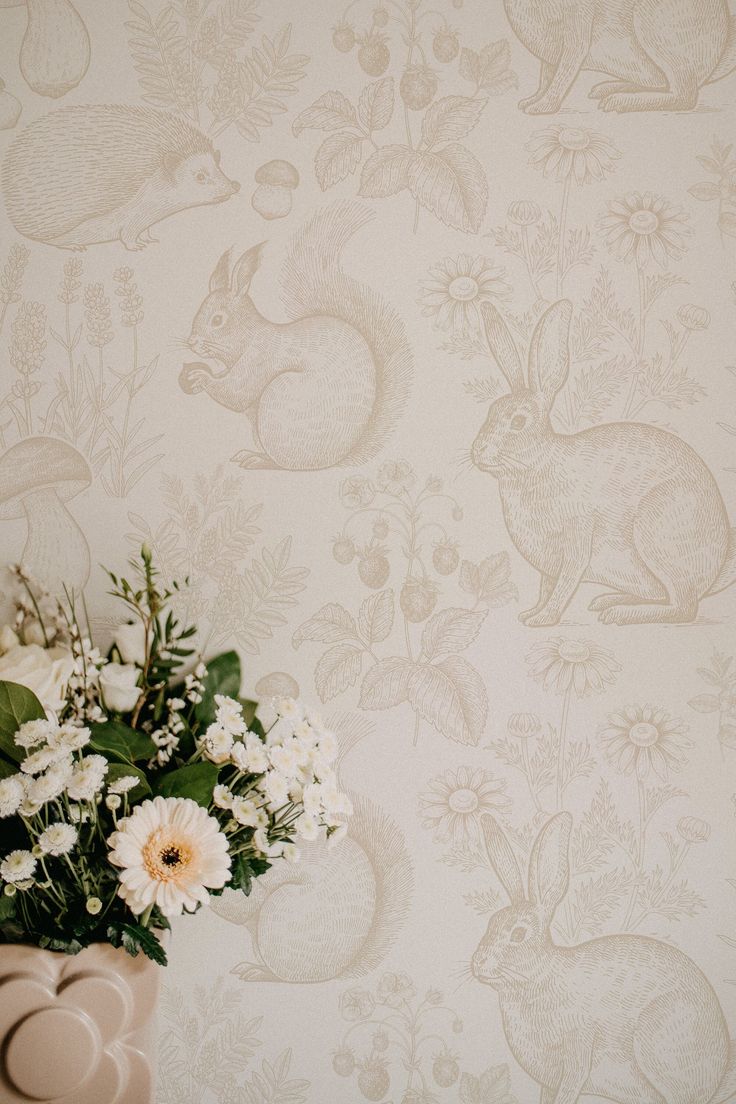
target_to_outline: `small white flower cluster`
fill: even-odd
[[[204,686],[203,680],[207,672],[206,665],[200,662],[192,673],[186,675],[184,682],[184,698],[167,698],[168,715],[164,724],[152,731],[150,735],[158,750],[154,760],[149,765],[165,766],[179,747],[181,733],[186,727],[179,713],[186,708],[187,704],[196,704],[202,701]]]
[[[29,835],[30,849],[14,849],[0,861],[0,879],[4,884],[4,895],[13,896],[17,890],[27,890],[35,883],[39,861],[43,865],[47,857],[58,858],[68,855],[79,843],[79,826],[96,817],[95,811],[103,796],[110,763],[101,755],[83,753],[90,743],[90,729],[73,721],[59,722],[55,717],[29,721],[20,726],[14,737],[15,745],[24,752],[18,772],[0,779],[0,819],[18,815],[22,818]],[[140,782],[134,774],[117,778],[108,785],[106,803],[113,801],[119,807],[125,795]]]
[[[230,763],[239,771],[228,785],[216,785],[213,795],[214,806],[230,812],[235,827],[254,828],[253,841],[256,850],[268,858],[283,856],[294,862],[299,856],[294,844],[281,838],[287,828],[304,841],[316,840],[325,831],[331,843],[345,835],[347,818],[352,812],[351,802],[338,788],[334,765],[338,749],[336,737],[325,728],[319,716],[308,712],[300,701],[287,698],[273,704],[278,717],[263,739],[256,733],[249,731],[242,714],[242,706],[237,700],[219,695],[215,699],[217,716],[201,738],[200,749],[205,758],[219,765]],[[245,793],[238,784],[244,778],[246,783]]]

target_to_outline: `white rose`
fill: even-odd
[[[142,667],[145,662],[146,654],[146,631],[143,622],[139,620],[131,624],[123,624],[119,626],[113,635],[113,642],[117,648],[124,664],[135,664]]]
[[[37,644],[19,645],[12,646],[0,659],[0,680],[13,682],[23,685],[34,693],[46,710],[57,711],[63,706],[67,682],[73,672],[74,661],[70,651],[61,647],[43,648]]]
[[[101,670],[99,676],[99,683],[106,707],[111,710],[121,712],[128,712],[134,708],[140,695],[140,688],[136,685],[139,674],[138,668],[131,664],[120,664],[112,662],[105,665]]]

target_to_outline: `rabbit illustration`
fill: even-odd
[[[512,391],[494,402],[472,446],[473,464],[497,478],[506,526],[517,549],[541,574],[538,604],[519,616],[529,627],[557,624],[581,582],[595,582],[613,589],[595,598],[588,606],[606,623],[690,622],[695,618],[701,598],[721,591],[736,580],[736,534],[730,529],[725,506],[711,471],[693,449],[675,435],[644,423],[610,423],[571,434],[556,433],[549,416],[555,397],[568,376],[571,303],[564,299],[549,307],[536,326],[531,340],[527,382],[511,334],[496,308],[490,302],[481,306],[488,343]]]
[[[616,78],[596,85],[590,93],[604,111],[690,110],[696,107],[701,86],[725,78],[736,66],[736,23],[730,13],[727,0],[504,0],[506,14],[516,36],[540,62],[539,86],[535,94],[518,104],[524,111],[534,114],[557,113],[581,70],[593,70]]]
[[[569,879],[568,849],[572,818],[566,811],[553,816],[540,830],[530,854],[527,894],[511,844],[492,815],[481,818],[489,859],[512,903],[492,916],[471,961],[474,977],[497,990],[504,1031],[511,1051],[525,1072],[541,1085],[541,1104],[575,1104],[583,1093],[625,1104],[721,1104],[736,1090],[736,1061],[718,996],[696,964],[676,947],[652,938],[630,934],[604,936],[570,947],[554,944],[549,930],[555,912],[567,891]]]
[[[248,417],[257,451],[242,450],[232,458],[242,467],[311,470],[365,462],[379,450],[406,402],[412,360],[402,324],[381,296],[341,272],[340,255],[345,244],[373,215],[355,204],[343,203],[319,211],[295,238],[283,269],[282,285],[293,322],[275,323],[262,315],[250,296],[250,284],[260,262],[262,245],[253,246],[232,265],[228,253],[221,257],[211,277],[208,294],[194,318],[188,345],[199,355],[219,360],[225,370],[216,373],[203,364],[185,365],[179,379],[183,389],[190,392],[206,391],[215,401]]]

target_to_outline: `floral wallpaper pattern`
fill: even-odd
[[[147,539],[168,579],[189,577],[180,612],[200,622],[202,649],[239,648],[249,695],[298,694],[320,703],[341,741],[339,772],[356,808],[348,837],[332,852],[305,847],[301,864],[263,877],[247,900],[230,896],[176,928],[160,1014],[159,1104],[310,1104],[366,1100],[397,1104],[571,1104],[592,1096],[620,1104],[724,1104],[735,1095],[736,666],[733,631],[736,608],[736,253],[736,19],[726,0],[327,0],[307,6],[292,0],[13,0],[0,4],[0,546],[50,583],[84,587],[103,637],[108,609],[99,562],[112,566]]]

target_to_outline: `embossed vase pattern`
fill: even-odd
[[[0,958],[0,992],[2,996],[2,1100],[15,1103],[48,1100],[78,1104],[146,1104],[154,1101],[157,1058],[155,1018],[162,968],[143,958],[134,959],[117,949],[104,945],[94,945],[71,957],[30,946],[4,946]]]
[[[199,624],[201,650],[239,649],[248,696],[302,695],[340,735],[339,777],[356,811],[341,846],[304,843],[301,863],[270,869],[246,899],[227,892],[175,928],[159,1004],[156,1104],[585,1104],[725,1104],[736,1093],[736,642],[736,154],[736,10],[730,0],[331,0],[306,5],[295,0],[0,0],[0,551],[52,585],[83,587],[103,647],[112,627],[100,562],[113,567],[147,540],[168,583],[190,577],[176,611]],[[58,1030],[35,1011],[2,1050],[7,1092],[83,1101],[107,1070],[120,1086],[139,1069],[125,1000],[109,997],[105,1023],[95,1021],[82,983],[52,976],[34,982],[37,1001],[63,1005]],[[17,1058],[65,1029],[95,1071],[78,1090]],[[9,1087],[23,1065],[38,1080]]]

